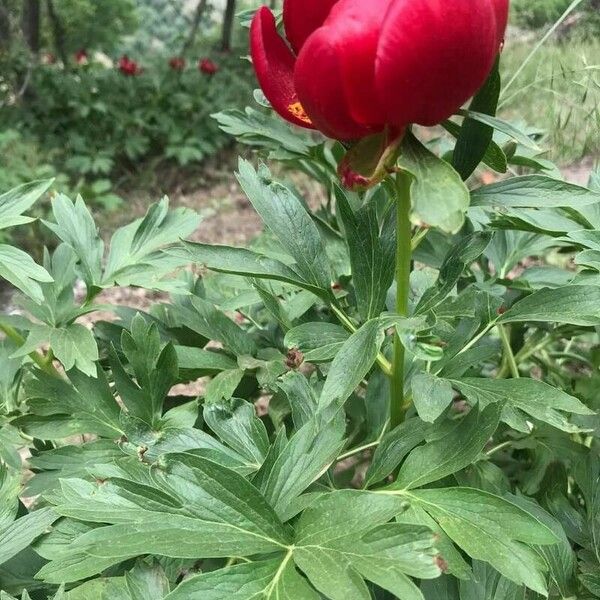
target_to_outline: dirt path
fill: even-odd
[[[234,166],[227,164],[213,179],[194,191],[182,190],[171,194],[171,206],[186,206],[195,210],[203,215],[203,220],[191,239],[207,243],[245,246],[262,231],[262,222],[245,196],[232,174]],[[134,192],[128,196],[126,210],[122,210],[101,222],[101,231],[108,237],[115,228],[145,213],[150,202],[159,198],[161,194],[151,194],[147,192]],[[106,292],[100,297],[99,301],[144,309],[148,308],[151,303],[164,296],[141,289],[114,289]],[[586,185],[594,166],[594,160],[590,158],[561,170],[567,180],[582,185]],[[296,183],[308,197],[311,205],[319,204],[319,191],[318,186],[298,177]],[[0,306],[10,307],[12,293],[0,285]]]

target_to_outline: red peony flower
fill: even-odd
[[[284,0],[283,19],[287,42],[278,34],[274,16],[266,6],[259,9],[253,20],[251,30],[251,53],[257,77],[265,95],[279,114],[296,125],[319,130],[329,137],[341,140],[357,140],[385,130],[398,133],[411,123],[429,126],[439,124],[463,105],[484,83],[501,48],[507,21],[509,0],[315,0]]]
[[[86,50],[84,49],[79,49],[75,54],[75,60],[78,65],[82,65],[87,64],[88,60],[88,54]]]
[[[209,58],[204,58],[199,61],[198,66],[199,70],[204,74],[211,76],[216,74],[220,67]]]
[[[136,61],[131,60],[126,54],[119,59],[118,67],[122,74],[129,76],[137,76],[141,74],[142,70]]]
[[[186,63],[185,59],[182,57],[172,57],[169,61],[169,65],[172,70],[177,71],[182,71],[185,69]]]

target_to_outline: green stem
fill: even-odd
[[[365,451],[376,447],[380,444],[380,440],[378,440],[373,442],[353,449],[337,457],[336,462],[339,462]]]
[[[61,377],[60,373],[56,369],[48,358],[40,352],[34,351],[28,355],[34,363],[41,369],[52,376]],[[0,324],[0,331],[4,333],[7,337],[20,347],[24,345],[26,340],[20,335],[16,329],[8,325]],[[52,357],[54,355],[48,355]]]
[[[378,447],[381,443],[388,429],[388,422],[386,422],[378,438],[374,441],[370,443],[360,446],[348,451],[337,458],[336,462],[342,461],[366,450]]]
[[[511,440],[500,443],[493,447],[484,454],[488,457],[490,457],[499,451],[510,446],[513,442],[512,440]]]
[[[509,335],[507,329],[504,325],[499,325],[498,330],[503,347],[505,360],[509,370],[513,378],[520,378],[518,367],[511,345]],[[504,369],[500,372],[503,374]]]
[[[410,193],[411,179],[408,173],[399,172],[397,182],[397,235],[396,258],[396,312],[399,316],[408,317],[409,303],[410,279],[412,254],[412,232],[410,220],[410,212],[411,204]],[[391,406],[390,421],[392,429],[401,424],[404,420],[408,406],[404,393],[404,376],[405,348],[397,332],[394,341],[394,350],[393,369],[391,379]]]
[[[412,239],[412,244],[411,242],[413,252],[418,248],[421,243],[427,236],[430,230],[427,228],[420,228],[414,235]]]
[[[358,329],[342,309],[334,304],[331,304],[330,307],[332,311],[336,316],[342,325],[351,333],[355,333]],[[392,372],[392,366],[383,353],[379,352],[376,359],[383,373],[390,376]]]

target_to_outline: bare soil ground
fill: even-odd
[[[225,159],[220,164],[220,168],[212,168],[210,177],[205,177],[195,189],[188,189],[181,186],[177,187],[169,194],[172,207],[183,206],[191,208],[202,214],[204,218],[195,233],[191,236],[193,240],[207,243],[240,246],[246,245],[262,231],[262,222],[255,212],[232,174],[235,167],[231,159]],[[101,217],[101,231],[108,237],[115,228],[143,215],[150,204],[160,198],[161,193],[146,191],[134,191],[127,194],[126,205],[120,210],[106,217]],[[113,289],[103,293],[99,299],[101,303],[124,305],[145,310],[153,302],[161,298],[160,294],[138,289]],[[580,162],[564,168],[563,173],[568,180],[581,185],[586,185],[595,163],[594,158],[587,158]],[[316,206],[321,202],[319,186],[301,176],[293,176],[293,182],[303,193],[311,206]],[[0,290],[0,306],[10,306],[11,292]],[[109,316],[102,313],[101,318]],[[285,177],[290,174],[281,174]],[[483,177],[486,183],[488,178]]]

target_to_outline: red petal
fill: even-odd
[[[339,0],[284,0],[283,11],[283,18],[286,36],[296,54],[298,54],[308,37],[317,29],[322,26],[332,7]]]
[[[507,25],[508,21],[509,7],[509,0],[494,0],[494,4],[496,12],[496,19],[498,31],[498,46],[500,47],[503,43]]]
[[[390,0],[370,0],[366,3],[362,0],[340,0],[332,10],[324,25],[330,30],[331,43],[335,43],[340,57],[343,73],[346,95],[352,117],[358,122],[370,126],[382,126],[385,122],[385,115],[378,98],[375,85],[375,63],[378,43],[383,22]]]
[[[265,95],[276,111],[284,118],[290,122],[299,126],[312,129],[313,127],[298,99],[294,84],[294,71],[296,59],[277,31],[275,19],[268,7],[261,7],[254,17],[251,28],[251,52],[254,68],[260,85]]]
[[[480,0],[476,2],[439,0],[394,0],[385,17],[377,53],[376,80],[380,98],[385,105],[388,121],[400,126],[413,123],[431,126],[439,123],[454,113],[481,87],[492,67],[498,51],[498,29],[496,3],[501,8],[500,0]]]
[[[334,41],[335,32],[325,25],[311,35],[303,47],[296,64],[295,75],[295,85],[301,102],[316,128],[330,137],[341,140],[351,140],[358,139],[374,131],[356,122],[352,117],[346,97],[340,56]]]

